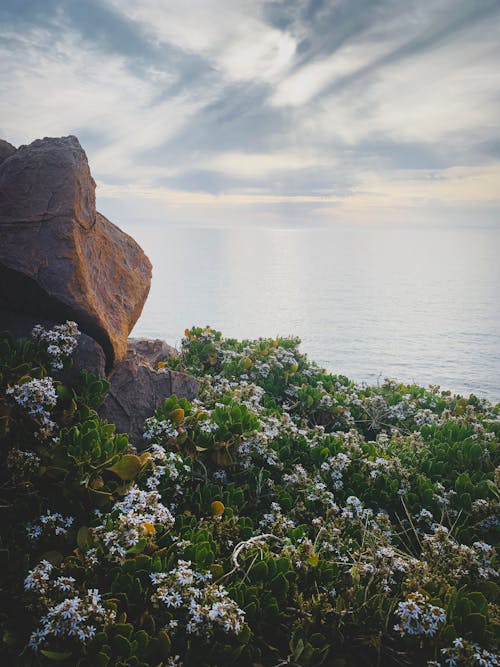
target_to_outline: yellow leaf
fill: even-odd
[[[178,408],[173,410],[170,414],[170,418],[176,427],[180,425],[184,420],[185,416],[185,412],[183,408]]]
[[[224,504],[220,501],[213,501],[211,504],[211,509],[213,517],[217,517],[221,516],[224,512],[225,508]]]
[[[121,479],[125,481],[131,481],[136,477],[143,465],[139,456],[132,454],[125,454],[112,466],[106,469],[117,475]]]
[[[149,522],[144,522],[142,525],[142,527],[147,534],[155,535],[155,528],[153,524]]]
[[[317,553],[315,552],[307,559],[307,563],[313,567],[313,568],[317,567],[317,566],[319,562],[319,557]]]
[[[149,452],[144,452],[139,456],[141,464],[144,465],[149,461],[152,459],[151,453]]]
[[[159,369],[162,369],[166,367],[166,362],[162,361],[159,361],[157,365],[158,370]]]

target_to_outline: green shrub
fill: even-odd
[[[498,639],[498,593],[495,548],[497,529],[499,408],[473,396],[464,398],[442,390],[386,381],[379,387],[360,387],[346,378],[324,372],[298,351],[299,339],[226,340],[210,327],[186,330],[180,358],[164,362],[201,378],[200,398],[192,402],[170,395],[145,423],[143,441],[136,449],[96,414],[109,385],[86,372],[70,387],[49,374],[67,364],[78,334],[71,322],[52,333],[37,328],[33,340],[15,340],[7,334],[0,335],[0,445],[5,461],[0,471],[2,526],[0,535],[2,664],[128,667],[179,665],[209,667],[295,664],[300,666],[498,664],[493,651]],[[58,354],[49,353],[47,343],[55,337],[61,342]]]

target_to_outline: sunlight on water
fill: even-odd
[[[378,378],[388,377],[425,384],[433,383],[463,393],[473,393],[500,401],[500,306],[499,230],[443,227],[404,227],[336,226],[307,229],[269,229],[257,228],[185,229],[144,225],[126,228],[144,248],[153,263],[154,276],[150,295],[133,335],[160,337],[177,346],[186,326],[210,324],[228,336],[243,338],[293,334],[302,338],[302,350],[324,367],[359,381],[376,382]]]

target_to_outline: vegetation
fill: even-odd
[[[208,327],[186,330],[181,355],[168,364],[201,378],[200,397],[192,403],[171,395],[144,425],[144,442],[132,444],[96,414],[108,384],[84,372],[76,384],[67,387],[50,374],[68,364],[78,333],[73,323],[45,332],[38,327],[32,340],[16,341],[6,334],[0,336],[0,442],[4,464],[0,473],[1,642],[2,664],[116,667],[249,665],[253,667],[383,665],[496,665],[499,615],[495,546],[497,531],[499,408],[474,396],[463,398],[444,391],[386,381],[378,387],[358,386],[345,377],[325,373],[298,351],[298,339],[227,340]]]

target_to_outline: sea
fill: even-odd
[[[150,294],[132,336],[163,338],[178,347],[186,327],[208,324],[228,337],[251,338],[292,335],[301,338],[301,350],[323,367],[361,383],[376,384],[388,377],[406,383],[433,384],[466,396],[472,393],[496,403],[500,401],[500,227],[444,224],[397,225],[337,224],[316,226],[282,225],[271,227],[240,225],[215,227],[163,224],[131,224],[123,228],[141,244],[153,264],[153,279]]]

